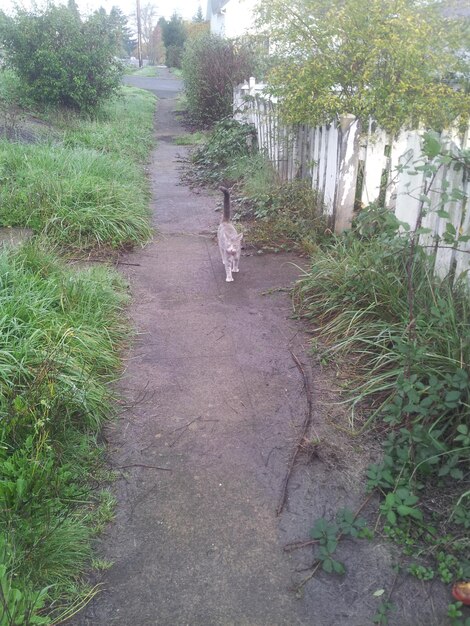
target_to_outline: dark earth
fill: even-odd
[[[451,595],[438,584],[424,584],[404,574],[396,577],[392,547],[383,541],[343,540],[336,553],[347,569],[344,577],[319,572],[299,590],[315,559],[312,546],[287,553],[282,548],[290,541],[306,539],[315,520],[323,516],[333,520],[336,511],[345,505],[355,512],[364,501],[364,470],[378,449],[374,442],[356,441],[332,425],[339,409],[332,379],[335,370],[321,370],[309,354],[309,334],[295,317],[287,290],[299,275],[306,261],[289,255],[257,255],[247,246],[234,282],[227,284],[214,235],[218,223],[221,194],[205,191],[196,193],[180,183],[179,155],[186,150],[174,145],[172,138],[185,131],[173,113],[180,84],[167,70],[159,69],[159,78],[128,77],[127,82],[149,89],[159,96],[156,124],[157,145],[149,169],[156,234],[153,243],[122,258],[122,267],[134,298],[129,313],[137,335],[128,354],[119,388],[125,407],[117,423],[107,429],[110,466],[121,474],[114,487],[118,502],[115,519],[99,542],[98,553],[114,565],[93,582],[102,582],[102,591],[73,621],[78,626],[275,626],[279,625],[369,626],[381,602],[389,596],[396,607],[389,615],[389,624],[404,626],[447,625],[446,610]],[[287,503],[280,517],[276,513],[287,468],[308,410],[305,380],[313,402],[312,444],[301,451],[289,483]],[[362,512],[374,526],[376,502],[370,501]]]

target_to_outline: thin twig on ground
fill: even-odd
[[[158,466],[149,465],[143,464],[127,464],[129,465],[119,466],[113,469],[124,469],[134,467],[153,469],[172,472],[171,471],[173,470],[170,468],[166,468]]]
[[[201,418],[203,416],[198,416],[186,424],[173,430],[172,433],[179,431],[181,431],[179,434],[172,443],[169,444],[169,447],[173,447],[179,440],[183,435],[185,432],[189,427],[191,425]]]
[[[307,402],[307,408],[306,413],[302,427],[300,436],[291,456],[281,490],[281,494],[278,506],[276,510],[276,515],[279,516],[283,511],[287,498],[287,491],[288,485],[296,460],[311,426],[313,413],[312,396],[311,388],[309,379],[300,361],[293,351],[289,349],[292,358],[296,366],[302,375],[303,379]]]

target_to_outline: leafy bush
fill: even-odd
[[[249,76],[252,63],[249,55],[243,48],[237,49],[231,41],[209,34],[205,34],[187,42],[182,63],[182,67],[190,121],[199,127],[208,127],[231,114],[234,86]]]
[[[323,0],[262,0],[257,4],[258,24],[264,31],[274,52],[276,65],[267,75],[268,89],[278,97],[284,118],[290,123],[308,123],[314,126],[329,122],[346,111],[356,116],[367,126],[370,117],[381,127],[393,134],[403,127],[420,121],[423,125],[437,129],[449,127],[458,116],[467,125],[470,106],[467,84],[468,59],[463,51],[467,48],[468,26],[465,19],[457,19],[452,15],[447,16],[441,2],[423,2],[417,0],[333,0],[327,3]]]
[[[166,63],[168,67],[175,68],[182,68],[183,48],[175,45],[170,45],[166,50]]]
[[[227,169],[237,158],[245,156],[251,153],[255,136],[255,131],[253,126],[241,123],[231,118],[227,118],[216,123],[206,143],[195,149],[191,155],[192,168],[190,175],[193,181],[203,184],[211,183],[216,184],[222,182],[229,173]]]
[[[2,34],[7,63],[14,69],[20,78],[22,91],[32,102],[62,106],[91,113],[109,97],[116,93],[119,88],[122,70],[115,56],[118,39],[115,20],[103,12],[97,12],[83,22],[76,10],[62,6],[51,6],[42,13],[17,12],[16,17],[8,20]]]

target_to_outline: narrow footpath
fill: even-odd
[[[180,183],[179,156],[185,149],[174,145],[174,138],[184,130],[174,117],[175,97],[180,84],[167,70],[159,69],[159,79],[143,79],[143,86],[159,95],[156,125],[157,141],[150,168],[156,238],[151,244],[124,257],[122,268],[129,282],[133,299],[129,313],[136,333],[119,387],[123,403],[120,419],[106,430],[110,464],[121,476],[113,487],[118,500],[116,517],[100,540],[99,555],[114,564],[97,579],[102,592],[67,625],[85,626],[368,626],[392,590],[394,606],[389,613],[389,626],[442,626],[446,623],[446,588],[422,585],[419,580],[404,576],[397,580],[393,547],[381,541],[342,541],[337,556],[346,565],[346,576],[334,576],[320,571],[299,590],[315,563],[315,547],[284,553],[283,546],[294,540],[304,540],[317,518],[333,519],[342,506],[356,512],[364,501],[364,473],[375,451],[346,435],[333,425],[339,399],[330,382],[335,370],[311,370],[308,338],[299,321],[294,320],[287,289],[299,274],[298,259],[288,255],[243,255],[235,281],[227,284],[215,237],[222,193],[195,193]],[[307,405],[304,375],[310,380],[315,445],[297,461],[290,483],[283,515],[276,516],[286,470],[306,415]],[[138,85],[137,76],[127,81]]]
[[[287,461],[299,425],[306,414],[303,381],[289,353],[298,333],[287,295],[278,289],[288,287],[299,271],[287,258],[243,256],[234,283],[227,283],[214,235],[221,214],[215,212],[220,195],[195,194],[179,182],[178,155],[183,149],[173,144],[174,136],[184,131],[173,116],[173,99],[160,99],[157,114],[157,145],[151,164],[153,206],[157,233],[153,243],[122,260],[139,265],[126,267],[133,298],[130,314],[138,335],[128,358],[120,387],[127,408],[118,423],[108,431],[111,466],[126,469],[117,485],[117,516],[103,540],[103,556],[115,564],[104,576],[103,591],[78,617],[78,623],[92,626],[202,625],[288,625],[316,623],[303,614],[303,606],[291,591],[291,566],[282,551],[275,512]]]

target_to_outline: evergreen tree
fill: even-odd
[[[198,9],[195,15],[192,20],[195,23],[202,23],[205,21],[202,10],[201,6],[199,3]]]

